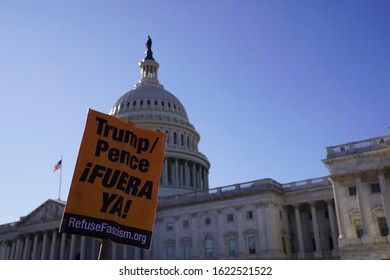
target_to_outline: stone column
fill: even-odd
[[[10,247],[9,242],[6,241],[5,248],[4,256],[4,260],[9,260],[10,258]]]
[[[206,184],[206,188],[204,189],[208,190],[209,188],[209,170],[208,172],[207,168],[205,168],[205,176],[206,176],[205,180]]]
[[[190,177],[189,170],[188,161],[186,160],[184,161],[184,165],[185,181],[185,185],[186,187],[190,187]]]
[[[30,245],[30,238],[28,234],[24,237],[24,245],[23,256],[23,260],[27,260],[29,259]]]
[[[375,225],[371,211],[369,200],[369,189],[367,185],[362,183],[360,176],[357,174],[355,174],[355,185],[356,185],[359,202],[360,213],[362,218],[363,232],[362,240],[363,244],[373,244],[373,237],[376,237]]]
[[[161,229],[161,220],[158,218],[155,219],[153,234],[152,251],[153,259],[154,259],[158,260],[163,258],[162,257],[161,252],[163,252],[163,250],[161,247],[162,245],[160,227]]]
[[[182,165],[181,160],[178,160],[178,172],[179,184],[177,185],[182,186],[184,186],[184,180],[183,163]]]
[[[166,157],[164,160],[163,168],[162,179],[162,184],[164,185],[168,185],[168,161]]]
[[[144,254],[144,260],[151,260],[151,256],[152,258],[151,253],[151,252],[150,250],[142,249],[142,250]]]
[[[267,258],[271,258],[274,259],[278,257],[278,251],[282,249],[281,240],[281,230],[279,213],[279,209],[277,203],[273,201],[268,201],[263,204],[263,211],[265,223],[265,228],[267,232],[266,236],[267,250],[266,254]]]
[[[61,240],[60,255],[59,259],[62,260],[65,258],[65,252],[66,238],[66,236],[67,238],[66,233],[62,233],[61,236]]]
[[[175,187],[180,185],[179,175],[178,160],[176,157],[174,160],[174,174],[173,179],[174,185]]]
[[[47,259],[47,255],[48,239],[48,231],[44,231],[43,236],[42,249],[41,256],[41,260],[45,260]]]
[[[292,251],[290,239],[290,232],[291,232],[289,223],[289,219],[288,215],[289,211],[288,206],[284,205],[283,208],[283,222],[284,220],[283,226],[286,231],[285,239],[286,251],[286,255],[289,260],[290,258]]]
[[[200,259],[201,255],[201,252],[199,252],[199,245],[200,247],[199,238],[199,216],[197,214],[193,214],[191,215],[192,219],[192,237],[193,255],[193,259]]]
[[[52,260],[56,259],[57,249],[56,251],[57,247],[57,229],[54,229],[52,232],[52,241],[51,248],[50,259]]]
[[[21,238],[18,236],[16,239],[16,245],[14,257],[15,260],[21,259],[20,257],[20,253],[22,245]]]
[[[193,188],[197,189],[195,188],[197,188],[196,177],[196,165],[194,161],[192,164],[192,174]]]
[[[333,256],[338,255],[337,236],[337,231],[335,218],[335,214],[333,209],[332,200],[326,200],[329,217],[330,226],[331,232],[331,236],[333,245],[333,249],[332,252]]]
[[[207,171],[206,168],[202,167],[202,178],[203,184],[202,189],[205,190],[207,189],[207,184],[206,180],[207,176],[206,175]]]
[[[111,246],[112,260],[116,260],[117,250],[118,245],[116,243],[112,243]]]
[[[180,216],[175,216],[174,219],[174,227],[175,233],[174,231],[175,237],[175,259],[180,259],[180,231],[181,233],[179,221],[180,220]]]
[[[267,234],[265,218],[263,211],[264,206],[263,202],[259,202],[261,203],[256,204],[256,216],[257,220],[258,236],[260,252],[261,255],[265,255],[267,253],[268,247],[266,240],[267,240]]]
[[[71,237],[70,252],[69,260],[70,258],[70,260],[74,260],[75,258],[75,251],[76,235],[72,234]]]
[[[128,246],[123,246],[123,254],[122,259],[124,260],[128,260]]]
[[[91,253],[91,259],[96,260],[98,259],[98,252],[100,247],[99,247],[100,245],[97,240],[98,239],[92,238],[91,239],[91,248],[92,246]]]
[[[33,246],[32,257],[31,259],[33,260],[37,259],[38,246],[38,242],[39,234],[38,232],[34,234]]]
[[[13,242],[11,239],[11,241],[7,243],[7,247],[6,258],[7,260],[11,260],[12,250],[12,246]]]
[[[0,260],[4,260],[5,258],[5,253],[6,249],[5,244],[7,243],[3,242],[0,241]]]
[[[245,237],[243,231],[243,218],[241,214],[241,212],[242,206],[237,206],[236,208],[235,206],[236,212],[234,213],[235,215],[236,220],[237,218],[237,231],[238,237],[237,235],[238,241],[238,257],[239,259],[243,259],[246,255],[247,249],[246,251],[245,242]]]
[[[225,259],[225,257],[229,254],[226,254],[226,249],[224,237],[224,224],[223,209],[219,209],[217,210],[218,216],[217,235],[216,237],[220,238],[219,243],[219,259]]]
[[[81,236],[80,253],[80,260],[85,260],[86,258],[86,236]]]
[[[17,239],[13,239],[12,242],[11,250],[11,254],[10,259],[12,260],[16,259],[16,251]]]
[[[201,183],[201,167],[202,166],[198,165],[197,179],[197,183],[198,189],[202,190],[201,189],[202,187],[201,185],[202,181]]]
[[[141,253],[141,249],[139,248],[134,248],[134,259],[137,260],[141,260],[142,255]]]
[[[299,204],[296,204],[295,206],[294,204],[295,216],[297,228],[298,240],[299,249],[298,254],[298,259],[304,259],[305,257],[305,252],[303,234],[302,229],[301,218],[300,213]]]
[[[342,187],[337,177],[332,175],[331,179],[333,187],[333,191],[335,203],[336,213],[339,232],[338,242],[338,246],[341,247],[348,246],[348,242],[347,237],[349,237],[348,232],[349,234],[348,228],[350,224],[346,200],[346,195],[345,188]]]
[[[321,241],[320,239],[318,223],[317,215],[315,206],[315,202],[310,202],[309,204],[310,206],[312,219],[312,223],[314,236],[316,249],[315,250],[315,257],[318,258],[322,257]]]
[[[390,192],[388,188],[388,186],[386,186],[386,182],[384,174],[383,169],[379,171],[378,179],[379,181],[381,192],[381,196],[384,210],[387,224],[390,226]]]

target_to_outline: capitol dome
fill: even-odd
[[[140,79],[133,89],[129,91],[119,98],[112,108],[110,114],[122,119],[129,120],[145,128],[162,131],[168,133],[168,139],[160,185],[159,196],[174,195],[194,191],[208,190],[208,172],[210,165],[205,155],[198,151],[198,144],[201,137],[189,120],[185,109],[181,102],[173,94],[166,90],[158,81],[158,71],[159,65],[153,57],[153,53],[151,49],[152,42],[149,36],[146,46],[145,58],[139,63],[140,73]]]

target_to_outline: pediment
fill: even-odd
[[[47,221],[60,218],[62,217],[65,206],[65,202],[64,201],[49,199],[34,210],[29,214],[25,216],[20,218],[19,225],[24,224],[22,225],[33,224],[39,222]]]

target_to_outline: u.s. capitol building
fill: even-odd
[[[327,157],[323,161],[329,171],[329,176],[282,184],[273,179],[263,179],[210,189],[208,179],[209,161],[198,149],[200,135],[190,122],[183,104],[160,84],[158,77],[159,64],[154,60],[150,39],[147,44],[146,56],[140,63],[140,79],[133,89],[123,95],[113,106],[110,114],[123,119],[130,120],[143,127],[163,131],[169,135],[160,185],[158,206],[153,234],[152,249],[148,251],[116,244],[112,245],[109,258],[114,259],[390,259],[390,239],[387,221],[390,216],[390,136],[383,136],[327,148]],[[15,223],[0,225],[0,259],[97,259],[100,241],[92,238],[58,232],[65,203],[64,201],[50,199]]]

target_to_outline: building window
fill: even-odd
[[[174,144],[177,144],[177,134],[178,133],[174,132]]]
[[[324,213],[325,217],[325,218],[329,218],[329,211],[327,210],[326,209]]]
[[[191,249],[191,245],[188,243],[184,243],[183,246],[183,259],[187,260],[191,259],[192,255],[191,257],[192,254]]]
[[[328,236],[328,238],[329,250],[332,251],[334,249],[333,240],[331,236]]]
[[[236,240],[234,239],[230,239],[228,240],[229,256],[232,257],[236,255]]]
[[[350,186],[352,187],[348,187],[349,196],[356,196],[357,192],[356,191],[356,187],[354,186]]]
[[[248,238],[248,250],[249,254],[256,254],[256,238],[253,236],[249,237]]]
[[[208,225],[210,225],[211,221],[211,220],[208,216],[205,220],[205,224]]]
[[[183,228],[189,228],[189,221],[187,220],[183,220]]]
[[[283,214],[282,211],[279,211],[279,217],[282,221],[283,218]]]
[[[227,222],[233,222],[234,220],[234,218],[233,214],[227,214],[226,218],[227,216]]]
[[[181,146],[184,146],[184,136],[185,135],[181,134]]]
[[[209,235],[208,234],[205,238],[205,257],[206,259],[210,259],[213,258],[213,241],[211,236]]]
[[[246,214],[246,220],[252,220],[253,218],[253,211],[247,211]]]
[[[171,223],[167,223],[166,229],[169,230],[167,231],[173,230],[173,224]]]
[[[379,183],[373,183],[375,184],[371,184],[371,192],[374,193],[379,193],[381,192],[380,185]]]
[[[283,251],[286,255],[287,253],[286,240],[284,236],[282,236],[282,243]]]
[[[168,245],[166,248],[166,258],[167,260],[171,260],[174,259],[174,246],[172,245]]]
[[[362,223],[360,219],[356,219],[358,220],[354,220],[354,224],[357,237],[357,238],[361,238],[363,235],[363,228]]]
[[[385,217],[380,217],[377,219],[378,223],[381,237],[382,236],[387,236],[389,232],[386,219]]]

